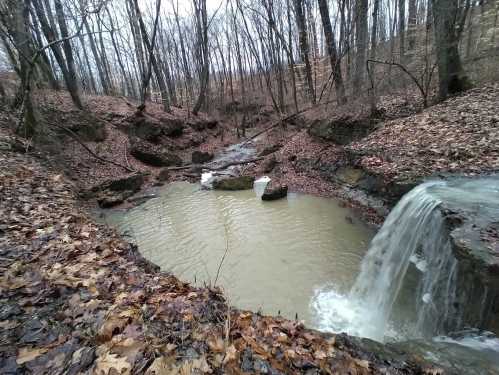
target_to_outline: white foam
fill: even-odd
[[[499,352],[499,339],[490,332],[484,332],[480,334],[474,334],[464,335],[460,338],[454,338],[446,336],[438,336],[432,339],[437,342],[451,343],[467,347],[477,350],[489,350]]]

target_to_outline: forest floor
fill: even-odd
[[[115,231],[93,222],[79,198],[81,191],[136,170],[147,175],[146,188],[158,182],[157,177],[164,168],[147,166],[130,155],[126,126],[136,108],[123,98],[85,97],[93,117],[84,118],[74,110],[65,94],[44,92],[42,113],[48,125],[47,133],[53,141],[25,153],[30,144],[12,135],[13,116],[0,112],[0,328],[0,373],[88,373],[107,374],[122,373],[174,374],[181,373],[265,373],[269,374],[316,373],[439,373],[437,368],[423,366],[418,358],[407,357],[401,362],[368,352],[346,336],[325,334],[306,329],[301,323],[234,309],[227,306],[221,291],[216,288],[195,288],[159,270],[142,258],[134,246],[122,240]],[[243,173],[267,175],[288,185],[292,191],[344,198],[354,206],[363,207],[371,221],[379,221],[384,215],[344,192],[345,187],[355,187],[346,168],[362,171],[362,178],[380,176],[385,187],[394,181],[420,178],[442,173],[478,174],[498,171],[499,165],[499,85],[479,88],[422,111],[408,102],[391,97],[380,99],[381,119],[374,120],[368,136],[343,146],[310,132],[316,121],[339,121],[354,126],[366,123],[366,108],[354,102],[333,114],[315,109],[282,124],[276,116],[265,110],[254,115],[260,119],[247,133],[254,134],[278,122],[277,126],[253,140],[258,152],[268,153],[262,162],[244,167]],[[192,152],[198,150],[216,153],[231,144],[239,142],[229,116],[214,127],[198,127],[209,119],[202,115],[196,119],[180,108],[175,108],[172,115],[164,115],[158,105],[150,104],[147,111],[154,118],[181,119],[186,125],[180,136],[161,138],[162,146],[174,152],[189,165]],[[60,134],[57,125],[78,131],[79,124],[101,122],[107,134],[105,141],[84,143],[99,158],[98,160],[71,138]],[[199,167],[189,169],[169,171],[168,181],[199,179]],[[349,180],[337,178],[344,171]],[[275,158],[272,169],[268,166],[270,158]]]

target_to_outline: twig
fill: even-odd
[[[219,276],[222,265],[225,259],[229,249],[229,241],[227,225],[224,221],[224,226],[226,243],[225,250],[223,255],[219,264],[214,282],[214,285],[215,287],[219,277]]]
[[[262,160],[265,158],[263,157],[258,157],[256,158],[239,161],[229,162],[220,166],[216,167],[212,167],[211,168],[209,164],[191,164],[183,166],[171,167],[165,168],[168,170],[175,171],[189,169],[193,167],[200,166],[205,166],[207,170],[208,169],[215,171],[222,170],[228,167],[236,165],[247,164]]]

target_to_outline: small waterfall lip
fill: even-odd
[[[499,353],[499,338],[491,332],[487,331],[481,331],[477,329],[470,329],[462,331],[451,333],[447,335],[442,335],[434,337],[432,341],[439,342],[455,344],[471,348],[477,350],[483,350],[495,352]]]
[[[403,197],[388,216],[384,224],[372,241],[368,251],[362,262],[359,274],[349,294],[339,293],[330,287],[318,289],[311,303],[311,308],[315,311],[320,326],[329,331],[343,332],[380,341],[396,341],[421,338],[446,337],[447,332],[463,329],[469,322],[470,317],[464,316],[460,306],[467,301],[461,290],[457,290],[459,271],[458,262],[454,255],[444,214],[447,208],[473,212],[478,219],[490,220],[499,217],[499,174],[472,179],[463,177],[429,180],[417,186]],[[479,317],[472,317],[471,325],[475,326],[483,317],[481,312]],[[499,343],[499,338],[489,339],[490,343]]]

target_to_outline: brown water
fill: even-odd
[[[280,311],[283,316],[294,318],[296,314],[314,328],[315,319],[311,301],[315,293],[324,286],[333,284],[336,291],[348,293],[359,271],[359,266],[374,233],[356,218],[349,209],[341,207],[336,200],[298,194],[289,194],[287,199],[271,202],[263,202],[259,197],[263,186],[257,183],[254,190],[231,192],[201,190],[198,184],[177,182],[164,187],[159,193],[159,197],[129,211],[105,211],[105,221],[131,237],[145,257],[184,280],[201,285],[215,283],[218,268],[227,246],[228,251],[220,269],[217,285],[223,287],[231,305],[244,309],[259,310],[267,314],[276,314]]]

